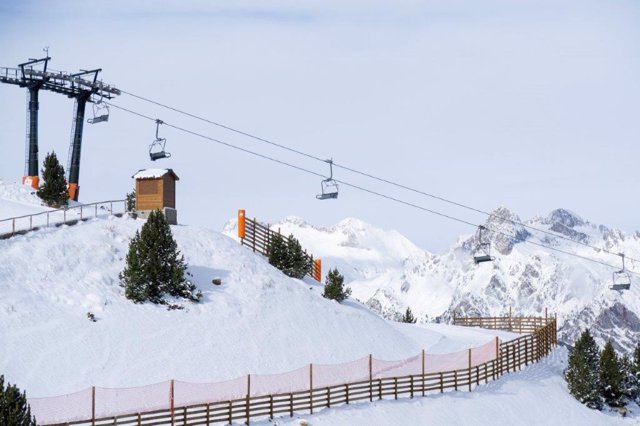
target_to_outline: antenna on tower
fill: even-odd
[[[45,53],[47,58],[48,56],[49,58],[49,46],[46,46],[42,49]]]

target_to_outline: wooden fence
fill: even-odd
[[[305,412],[312,413],[318,410],[358,402],[407,397],[412,398],[452,390],[472,390],[474,386],[498,379],[505,374],[519,370],[546,357],[556,344],[556,318],[510,317],[488,318],[455,318],[453,323],[458,325],[481,326],[512,331],[520,329],[529,333],[516,339],[498,344],[498,358],[480,365],[458,370],[376,379],[371,377],[367,380],[314,389],[312,384],[309,390],[292,393],[249,397],[251,386],[251,376],[247,377],[248,394],[246,398],[123,415],[47,425],[52,426],[81,425],[85,426],[132,425],[140,426],[147,425],[189,425],[230,424],[237,421],[249,424],[251,420],[270,419],[283,415],[292,417],[295,413]]]
[[[63,225],[71,226],[83,221],[96,217],[109,215],[118,216],[123,216],[126,211],[126,200],[110,200],[105,201],[68,207],[63,209],[50,210],[34,214],[20,216],[0,220],[0,239],[7,239],[17,235],[22,235],[32,231],[51,226],[59,227]]]
[[[271,230],[269,225],[264,225],[255,219],[247,219],[244,210],[238,210],[238,236],[242,245],[246,246],[263,255],[268,257],[269,247],[275,236],[282,236],[279,229],[277,231]],[[316,259],[305,251],[305,255],[312,265],[312,270],[307,274],[312,278],[319,282],[322,280],[322,274],[321,259]]]

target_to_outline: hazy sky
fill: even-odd
[[[486,210],[505,204],[525,219],[563,206],[594,222],[631,231],[639,228],[637,199],[640,120],[640,4],[636,1],[446,1],[277,1],[273,2],[211,1],[108,1],[0,1],[0,66],[14,66],[50,47],[51,68],[70,71],[101,67],[103,80],[131,93],[146,96],[318,156]],[[85,126],[80,178],[81,202],[120,198],[134,186],[131,177],[139,168],[171,167],[179,176],[177,203],[179,221],[218,229],[242,207],[251,215],[272,223],[287,215],[299,215],[315,225],[331,225],[346,217],[357,217],[381,227],[396,229],[426,249],[440,252],[471,228],[342,186],[337,201],[316,201],[320,179],[168,128],[161,129],[172,158],[153,163],[148,160],[148,146],[154,138],[155,124],[113,109],[109,123]],[[26,89],[0,84],[0,179],[19,181],[24,169]],[[300,157],[122,95],[114,103],[326,175],[327,165]],[[42,92],[40,115],[40,157],[54,148],[66,167],[74,101],[57,94]],[[334,177],[478,223],[485,218],[336,169]]]

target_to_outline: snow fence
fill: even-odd
[[[251,375],[216,383],[194,383],[172,380],[141,387],[114,389],[95,387],[71,394],[53,397],[29,398],[32,413],[41,425],[105,418],[128,414],[160,410],[172,410],[182,407],[236,400],[249,397],[279,395],[365,381],[468,369],[495,360],[498,355],[499,341],[497,337],[481,346],[449,354],[429,354],[424,352],[406,359],[394,361],[380,360],[370,356],[342,364],[311,364],[286,373],[263,375]]]

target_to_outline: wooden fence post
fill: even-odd
[[[174,400],[174,380],[172,379],[170,383],[170,405],[171,421],[171,425],[174,426],[175,424]]]
[[[309,390],[310,394],[310,414],[313,414],[313,370],[312,363],[310,363],[309,366],[309,380],[310,386]]]
[[[499,371],[496,371],[497,367],[498,369],[500,365],[500,349],[499,340],[498,336],[495,337],[496,355],[496,362],[494,365],[494,380],[495,380],[500,377]]]
[[[246,417],[247,419],[246,424],[249,425],[250,423],[250,399],[251,389],[250,385],[251,383],[250,378],[250,374],[248,374],[247,377],[247,388],[246,405],[245,410],[246,408]]]
[[[424,398],[425,394],[425,351],[423,348],[422,353],[422,367],[421,371],[422,377],[422,395]]]
[[[96,393],[95,386],[92,386],[92,426],[95,426],[96,412]]]
[[[327,408],[330,408],[331,406],[331,392],[330,387],[328,387],[326,388],[327,394]]]
[[[373,381],[372,374],[372,362],[373,364],[372,358],[372,354],[369,354],[369,366],[368,364],[369,372],[369,390],[370,402],[372,402],[373,398],[373,388],[372,379]]]
[[[471,372],[472,370],[472,352],[470,347],[468,350],[468,379],[469,385],[468,383],[469,388],[469,392],[471,392],[472,388]]]

